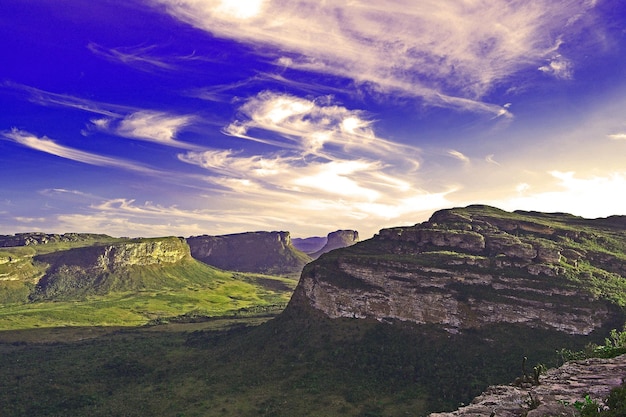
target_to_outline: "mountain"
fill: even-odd
[[[374,238],[325,255],[305,268],[291,303],[319,310],[330,318],[342,317],[371,318],[381,321],[396,320],[441,326],[451,333],[501,323],[514,323],[572,334],[587,335],[622,317],[626,301],[626,231],[623,218],[589,220],[569,215],[526,212],[510,213],[486,206],[470,206],[466,208],[438,211],[426,222],[410,227],[400,227],[381,230]]]
[[[314,259],[318,258],[322,254],[338,248],[350,246],[359,241],[358,232],[353,230],[340,230],[329,233],[326,237],[292,238],[292,244],[299,250],[308,254]]]
[[[321,249],[326,245],[328,239],[326,235],[326,237],[314,236],[315,237],[299,238],[292,238],[292,243],[295,248],[303,252],[308,254],[316,252]]]
[[[184,269],[193,263],[189,249],[183,239],[172,237],[167,238],[139,239],[118,242],[101,246],[100,245],[57,251],[47,254],[38,255],[33,259],[37,262],[49,265],[44,276],[39,280],[31,297],[32,300],[46,300],[72,299],[92,295],[101,295],[116,291],[132,291],[184,285]]]
[[[313,355],[311,367],[319,367],[328,380],[343,380],[345,384],[369,386],[362,395],[395,398],[393,406],[378,408],[382,416],[386,410],[402,410],[417,415],[457,408],[459,402],[467,403],[489,385],[506,383],[520,376],[521,358],[528,357],[531,364],[553,365],[557,360],[556,350],[565,347],[579,349],[589,343],[602,341],[611,328],[621,328],[626,318],[626,218],[586,219],[563,213],[507,212],[485,205],[436,211],[428,221],[412,226],[383,229],[373,238],[325,254],[306,266],[289,305],[278,318],[262,327],[279,337],[281,346],[298,346],[300,356]],[[342,370],[351,376],[337,376]]]
[[[323,254],[339,248],[342,248],[350,246],[358,242],[359,238],[358,232],[353,230],[339,230],[328,234],[326,244],[322,248],[315,252],[309,255],[314,259],[316,259]]]
[[[206,235],[190,237],[186,240],[191,249],[191,256],[205,263],[222,269],[235,271],[260,273],[283,276],[289,276],[298,275],[306,263],[311,262],[311,257],[296,249],[292,244],[289,232],[270,232],[261,231],[215,236]]]

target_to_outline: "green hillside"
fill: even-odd
[[[0,330],[66,326],[132,326],[171,321],[200,320],[207,317],[277,313],[286,305],[297,282],[295,279],[254,274],[223,271],[197,261],[190,256],[188,246],[179,238],[137,239],[119,239],[100,237],[72,242],[56,242],[17,247],[0,248]]]

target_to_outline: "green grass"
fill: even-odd
[[[184,315],[215,317],[236,314],[241,310],[262,307],[275,310],[279,310],[286,305],[296,284],[295,280],[284,278],[252,274],[232,273],[209,268],[212,275],[206,275],[207,268],[200,267],[206,274],[196,276],[188,274],[186,280],[171,280],[176,285],[159,289],[119,292],[115,292],[99,296],[89,296],[82,300],[53,301],[0,305],[0,330],[45,327],[78,326],[133,326],[142,325],[158,319],[165,320]]]

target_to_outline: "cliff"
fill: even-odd
[[[0,235],[0,247],[11,247],[35,245],[39,245],[53,243],[72,243],[102,241],[113,241],[117,239],[103,234],[71,233],[59,234],[50,234],[39,232],[31,232],[27,233],[18,233],[14,235]]]
[[[322,237],[320,236],[314,236],[316,237],[298,238],[292,238],[292,243],[295,248],[305,253],[310,254],[318,251],[323,248],[326,244],[328,240],[327,236]]]
[[[297,249],[292,245],[289,232],[250,232],[244,233],[216,236],[197,236],[188,238],[187,242],[191,249],[191,255],[198,260],[221,269],[245,272],[252,272],[276,275],[290,276],[299,274],[306,263],[311,261],[310,257]]]
[[[45,265],[45,273],[38,281],[31,296],[31,300],[82,298],[89,295],[102,294],[112,291],[120,291],[171,286],[176,280],[169,277],[171,271],[167,268],[174,267],[183,262],[191,260],[189,248],[181,238],[136,239],[109,244],[75,248],[34,256],[34,262]]]
[[[624,383],[623,379],[626,374],[626,355],[622,355],[615,358],[607,359],[595,358],[569,362],[558,368],[548,370],[545,375],[539,376],[539,384],[526,386],[506,385],[491,386],[469,404],[453,412],[433,413],[428,417],[487,417],[491,416],[504,417],[538,417],[555,416],[574,417],[579,415],[573,405],[577,402],[584,403],[586,397],[602,406],[612,389],[619,387]]]
[[[313,259],[316,259],[323,254],[329,252],[333,250],[350,246],[358,242],[359,238],[358,232],[353,230],[340,230],[333,232],[329,233],[327,236],[326,244],[319,250],[309,254]]]
[[[515,323],[572,334],[587,335],[611,322],[623,320],[623,308],[626,304],[626,222],[623,217],[589,220],[561,213],[507,212],[484,205],[438,211],[428,221],[414,226],[385,229],[373,238],[355,245],[326,254],[305,268],[290,306],[310,307],[332,318],[343,317],[372,318],[381,321],[397,320],[441,326],[451,333],[502,323]]]

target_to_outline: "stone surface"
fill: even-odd
[[[578,401],[583,402],[585,397],[589,394],[590,399],[602,404],[612,389],[621,385],[626,377],[626,354],[612,359],[591,359],[569,362],[558,368],[548,370],[545,374],[541,376],[539,385],[523,387],[509,385],[491,386],[469,404],[453,412],[433,413],[428,417],[539,417],[576,416],[576,409],[571,405]]]
[[[292,245],[289,232],[278,232],[253,232],[215,236],[204,235],[191,237],[187,239],[193,257],[205,263],[222,269],[245,272],[253,272],[280,275],[296,275],[300,273],[305,264],[311,261],[310,257],[297,249]]]
[[[339,231],[332,232],[327,235],[327,239],[326,243],[322,248],[317,251],[310,254],[311,258],[315,259],[323,254],[339,248],[342,248],[350,246],[358,242],[359,238],[358,232],[353,230],[337,230]]]
[[[373,318],[380,321],[395,320],[441,325],[452,333],[499,323],[515,323],[555,330],[573,335],[587,335],[613,321],[623,319],[623,314],[608,293],[606,299],[598,295],[605,291],[598,283],[606,281],[620,286],[624,275],[616,275],[624,270],[626,234],[617,218],[608,223],[600,220],[589,220],[563,214],[525,213],[509,213],[489,207],[472,206],[460,209],[443,210],[434,214],[429,221],[414,226],[384,229],[372,239],[330,253],[306,266],[291,305],[301,304],[319,310],[329,317]]]

